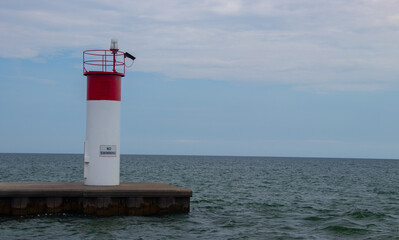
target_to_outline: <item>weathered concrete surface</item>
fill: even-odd
[[[12,182],[6,183],[4,182],[0,184],[0,215],[26,215],[46,213],[78,213],[99,215],[103,216],[124,215],[149,215],[179,213],[187,213],[190,209],[190,197],[193,195],[191,190],[161,183],[122,183],[118,186],[86,186],[82,183],[42,183],[26,182],[22,183]]]

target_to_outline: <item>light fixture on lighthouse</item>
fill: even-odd
[[[112,52],[117,52],[119,49],[118,44],[118,40],[116,38],[112,38],[111,40],[110,49]]]

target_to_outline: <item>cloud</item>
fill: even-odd
[[[45,79],[37,77],[27,76],[15,76],[13,77],[7,76],[7,78],[15,80],[23,80],[34,81],[41,84],[48,85],[53,85],[57,83],[55,80],[49,79]]]
[[[293,87],[297,90],[305,91],[309,91],[321,93],[327,93],[332,91],[351,92],[367,92],[386,91],[390,90],[390,86],[387,84],[367,84],[363,83],[359,84],[336,84],[330,83],[332,84],[325,84],[303,85],[295,87]]]
[[[211,8],[212,10],[213,11],[219,14],[226,15],[233,15],[239,13],[242,8],[242,4],[240,0],[220,0],[218,1],[208,1],[208,3],[216,3],[216,5]]]
[[[171,142],[186,144],[193,144],[207,142],[207,141],[202,140],[186,139],[177,139],[179,140],[174,140]]]
[[[0,8],[0,58],[25,58],[32,59],[67,51],[81,52],[83,49],[108,47],[108,40],[113,37],[119,38],[121,48],[133,52],[138,58],[134,70],[160,73],[175,78],[202,78],[220,80],[277,82],[287,84],[305,84],[297,89],[320,85],[334,90],[366,88],[376,89],[382,80],[386,85],[394,81],[399,73],[397,69],[399,49],[396,47],[399,34],[396,29],[399,24],[399,16],[395,10],[399,8],[399,2],[388,0],[384,2],[369,0],[342,1],[285,0],[277,1],[240,0],[196,1],[168,0],[136,1],[125,0],[117,1],[102,0],[98,1],[81,1],[58,2],[44,1],[23,1],[17,4],[12,1],[3,1]],[[376,79],[380,82],[373,86]]]

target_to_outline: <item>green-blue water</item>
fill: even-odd
[[[61,215],[46,215],[18,218],[0,217],[0,239],[168,239],[399,239],[399,160],[297,158],[245,157],[179,156],[157,156],[123,155],[121,159],[121,181],[131,181],[162,182],[188,188],[194,191],[191,201],[191,212],[187,214],[156,217],[104,217]],[[64,181],[77,182],[82,181],[83,171],[83,156],[71,154],[0,154],[0,182],[27,181]]]

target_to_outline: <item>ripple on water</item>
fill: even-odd
[[[311,216],[303,218],[303,220],[315,222],[321,221],[325,221],[329,219],[328,218],[317,216]]]
[[[373,212],[367,209],[358,209],[351,211],[346,214],[356,219],[377,218],[375,219],[383,219],[388,216],[387,215],[383,213]]]
[[[368,233],[369,231],[366,229],[361,228],[351,227],[336,225],[332,225],[325,228],[324,229],[328,231],[332,232],[338,235],[354,235],[352,236],[359,235],[364,235]]]

